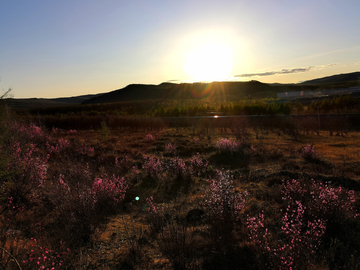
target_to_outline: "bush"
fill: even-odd
[[[301,155],[304,159],[308,161],[312,161],[316,159],[317,157],[317,151],[315,147],[310,145],[311,144],[308,144],[302,148],[301,151]]]
[[[232,233],[235,221],[238,220],[241,213],[245,206],[246,199],[248,195],[247,191],[236,194],[232,178],[229,174],[229,172],[223,172],[217,170],[215,178],[207,180],[209,185],[205,189],[205,194],[200,205],[202,206],[211,226],[211,234],[213,242],[217,248],[221,248],[232,243]]]
[[[240,149],[241,145],[239,142],[233,142],[228,139],[224,138],[221,138],[216,144],[216,148],[221,152],[227,153],[231,153],[232,154],[236,152]]]

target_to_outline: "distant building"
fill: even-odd
[[[360,92],[360,86],[356,86],[358,87],[343,88],[339,89],[331,89],[315,91],[301,91],[287,92],[277,93],[277,97],[280,98],[285,98],[304,97],[324,96],[335,95],[342,95]]]

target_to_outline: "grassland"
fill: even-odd
[[[79,130],[52,129],[16,122],[7,122],[2,134],[3,141],[1,167],[2,176],[1,207],[0,265],[5,269],[63,269],[291,269],[357,269],[360,265],[360,222],[356,215],[359,211],[360,171],[359,166],[360,132],[345,130],[331,136],[328,130],[299,132],[295,137],[282,128],[254,128],[249,119],[225,128],[205,127],[201,125],[184,128],[177,127],[145,128],[109,128],[105,123],[100,128]],[[290,206],[289,218],[296,228],[296,232],[284,230],[284,215]],[[316,154],[307,159],[302,152],[306,144],[316,148]],[[229,139],[234,145],[221,148],[218,143],[222,139]],[[254,234],[251,218],[258,222],[258,232]],[[266,240],[256,241],[255,235],[263,235]],[[321,220],[322,224],[314,225],[314,220]],[[264,214],[263,224],[258,214]],[[294,233],[296,238],[287,238]],[[37,173],[46,166],[42,174]],[[290,215],[293,210],[299,214]]]

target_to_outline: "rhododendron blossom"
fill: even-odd
[[[239,142],[232,142],[231,140],[224,138],[222,138],[217,142],[215,147],[220,151],[222,152],[226,152],[233,153],[239,150],[241,145],[241,143]]]

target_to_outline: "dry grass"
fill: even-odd
[[[213,161],[208,169],[208,175],[214,174],[215,169],[232,170],[236,191],[248,190],[251,195],[244,213],[257,213],[263,209],[270,217],[270,224],[278,217],[281,206],[280,187],[282,179],[300,178],[329,179],[334,183],[356,190],[358,197],[360,174],[360,132],[351,132],[344,136],[330,136],[328,132],[320,132],[320,135],[299,135],[299,139],[295,141],[278,131],[262,131],[260,135],[250,130],[247,142],[255,150],[248,150],[247,155],[238,159],[233,157],[234,161],[224,162],[214,146],[219,139],[224,137],[234,139],[228,130],[212,130],[210,134],[204,136],[191,129],[167,129],[169,130],[146,131],[112,130],[107,139],[102,138],[98,131],[78,131],[76,135],[57,134],[53,136],[65,137],[93,147],[96,152],[88,157],[111,169],[115,159],[127,155],[133,164],[141,169],[144,154],[151,154],[159,157],[164,154],[164,148],[167,143],[177,144],[178,148],[178,155],[187,160],[193,155],[199,152],[202,158]],[[75,269],[173,269],[169,258],[159,248],[159,236],[152,234],[146,220],[147,209],[146,198],[153,195],[157,202],[167,207],[171,221],[191,227],[191,241],[198,250],[197,256],[187,269],[215,269],[215,265],[224,269],[257,269],[251,245],[245,237],[244,228],[234,226],[234,245],[229,256],[211,248],[207,224],[202,220],[198,223],[187,223],[186,216],[189,211],[198,208],[206,183],[206,177],[194,177],[189,185],[185,188],[185,181],[182,180],[170,187],[153,184],[150,179],[141,174],[141,179],[134,179],[130,171],[122,172],[131,186],[122,205],[121,213],[108,217],[107,221],[94,234],[92,243],[74,252],[74,261],[72,265]],[[307,144],[313,145],[318,150],[318,158],[312,162],[304,160],[300,153],[302,147]],[[146,141],[145,136],[150,133],[155,137],[155,141]],[[328,269],[319,262],[316,269]],[[197,143],[195,137],[201,139]],[[141,197],[137,202],[136,196]]]

